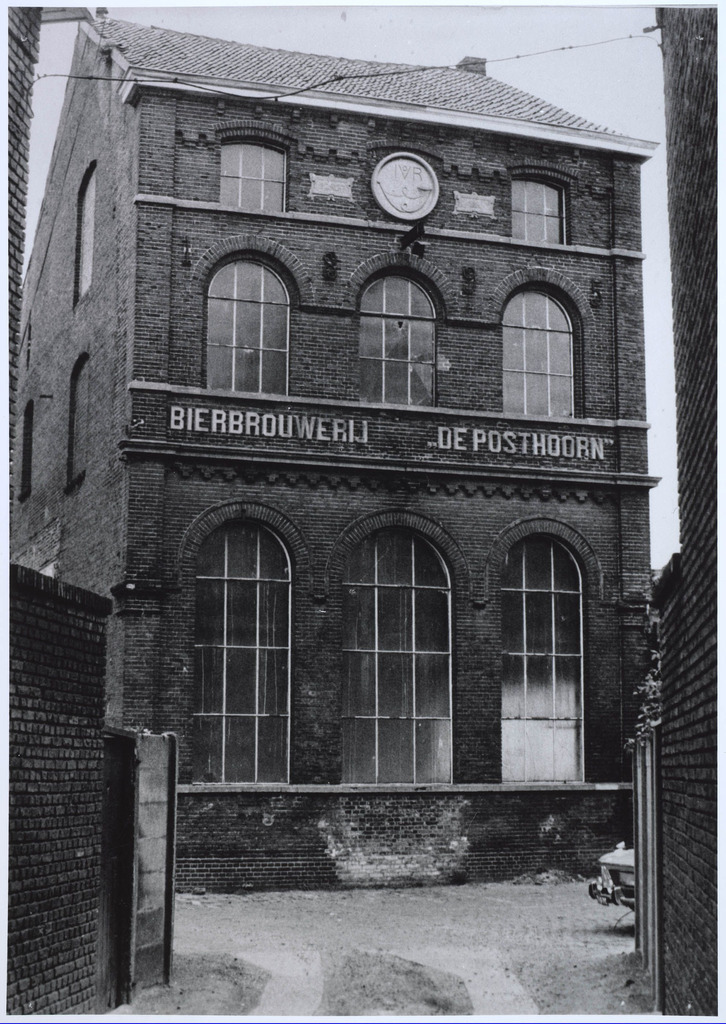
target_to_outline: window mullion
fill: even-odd
[[[379,593],[378,576],[378,537],[374,544],[374,648],[375,652],[374,659],[375,698],[374,739],[374,752],[375,782],[378,783],[379,777],[379,641],[378,618]]]
[[[522,554],[522,606],[523,628],[523,705],[524,727],[524,780],[528,780],[528,748],[527,744],[528,702],[528,656],[527,615],[526,567],[527,551],[526,545]]]
[[[254,763],[254,780],[258,781],[259,726],[260,722],[259,703],[260,659],[260,620],[261,598],[260,563],[260,531],[258,527],[256,538],[256,565],[255,569],[256,583],[256,594],[255,653],[255,740]]]
[[[227,683],[227,658],[228,590],[229,586],[228,559],[228,538],[225,534],[224,543],[224,565],[223,570],[224,574],[223,591],[223,634],[222,638],[223,644],[222,707],[222,740],[221,779],[226,782],[226,731],[227,719],[226,715],[227,697],[226,687]]]
[[[417,714],[416,669],[416,617],[415,550],[413,534],[410,539],[411,547],[411,647],[412,687],[411,699],[412,703],[411,715],[413,735],[412,748],[412,771],[414,784],[417,780],[416,773],[416,733]]]

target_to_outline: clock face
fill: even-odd
[[[400,220],[419,220],[432,211],[438,201],[439,187],[435,173],[428,163],[416,155],[407,153],[394,153],[381,160],[373,171],[372,180],[372,190],[377,201],[383,210]]]

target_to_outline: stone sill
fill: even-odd
[[[384,794],[461,794],[485,792],[502,793],[512,793],[536,791],[550,791],[559,793],[609,791],[632,791],[632,783],[624,782],[592,783],[582,782],[525,782],[521,783],[439,784],[333,784],[329,785],[311,784],[290,784],[204,783],[182,784],[178,785],[178,794],[201,795],[235,793],[273,795],[296,794],[301,793],[319,795],[361,794],[379,795]]]

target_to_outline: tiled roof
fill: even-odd
[[[107,41],[117,44],[128,62],[135,69],[224,79],[279,89],[297,90],[312,87],[329,94],[402,103],[467,113],[509,118],[545,125],[615,134],[604,128],[486,75],[465,70],[448,68],[429,68],[306,54],[217,39],[109,19],[96,22],[96,28]],[[343,80],[329,81],[339,76],[350,76]]]

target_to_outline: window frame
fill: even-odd
[[[254,138],[234,138],[223,140],[221,144],[220,163],[220,204],[252,215],[270,215],[286,212],[288,187],[287,183],[288,157],[287,151],[284,147],[272,144],[266,140]],[[230,175],[224,173],[224,150],[230,151],[236,148],[240,150],[238,164],[241,168],[244,156],[243,151],[244,147],[254,148],[262,151],[262,168],[260,177],[240,174]],[[261,183],[260,196],[261,204],[259,208],[249,208],[241,202],[242,181],[255,181]],[[265,151],[279,155],[282,159],[281,178],[265,177]],[[280,207],[273,209],[264,209],[265,183],[280,185]],[[236,180],[238,184],[238,194],[240,201],[236,203],[227,202],[223,195],[223,185],[224,179]]]
[[[76,217],[76,237],[73,305],[75,306],[91,287],[93,275],[95,236],[96,174],[97,164],[94,160],[85,171],[78,193]]]
[[[586,659],[585,626],[585,589],[583,572],[578,560],[570,549],[558,539],[548,534],[530,534],[512,545],[507,553],[506,560],[521,546],[521,586],[516,587],[505,585],[505,561],[503,565],[500,589],[502,670],[501,683],[502,706],[501,715],[502,759],[502,781],[508,783],[522,783],[533,782],[552,783],[585,782],[585,667]],[[531,778],[528,767],[527,723],[535,721],[546,721],[552,725],[552,775],[555,775],[556,722],[575,722],[577,731],[576,754],[579,772],[564,778]],[[552,695],[551,712],[549,716],[527,714],[528,659],[546,657],[550,660],[548,675]],[[547,594],[549,598],[549,614],[551,631],[547,638],[549,651],[528,651],[528,594]],[[559,650],[556,616],[557,594],[576,594],[578,598],[578,653]],[[557,658],[578,660],[579,666],[576,694],[577,715],[569,717],[556,715],[558,685]],[[504,721],[523,722],[523,779],[506,775],[504,728]],[[550,573],[549,588],[527,587],[526,551],[535,542],[549,544]],[[505,715],[505,684],[507,673],[505,662],[506,657],[522,659],[522,689],[523,713],[519,715]],[[576,590],[555,587],[555,549],[559,549],[575,568],[578,586]],[[504,595],[508,593],[521,595],[521,616],[516,623],[504,612]],[[512,629],[522,634],[522,650],[513,650],[514,643],[507,643]]]
[[[31,398],[26,404],[23,415],[22,449],[21,458],[21,474],[20,491],[18,495],[18,500],[23,501],[31,494],[32,488],[33,435],[34,427],[34,402]]]
[[[347,785],[448,785],[453,783],[454,742],[453,725],[453,590],[451,573],[445,559],[434,545],[416,531],[401,527],[387,527],[367,536],[352,549],[342,574],[342,587],[373,590],[373,647],[347,647],[345,632],[342,637],[341,649],[343,656],[361,654],[373,657],[375,694],[373,714],[345,714],[345,692],[341,701],[342,784]],[[412,779],[381,779],[381,760],[380,723],[386,721],[410,721]],[[425,715],[417,713],[417,657],[423,655],[446,658],[448,715]],[[406,589],[411,595],[410,649],[380,646],[380,591]],[[444,593],[446,598],[446,629],[447,643],[445,649],[419,650],[416,644],[416,621],[417,591]],[[419,723],[427,721],[445,723],[448,746],[447,775],[445,779],[417,779],[417,731]],[[405,656],[410,664],[410,715],[381,715],[381,688],[385,683],[381,677],[381,655]],[[379,542],[382,537],[394,534],[406,534],[411,543],[411,583],[382,583],[378,581]],[[361,779],[357,773],[352,751],[348,755],[345,724],[361,721],[373,721],[373,779]],[[446,580],[446,586],[420,585],[416,583],[416,543],[425,545],[440,567]],[[372,582],[353,582],[350,578],[350,560],[364,544],[374,544],[374,578]]]
[[[575,419],[579,400],[578,388],[576,334],[575,323],[566,304],[539,282],[534,282],[519,289],[508,297],[502,316],[502,411],[504,415],[513,416],[523,415],[548,419]],[[569,328],[566,333],[551,326],[541,327],[527,324],[526,299],[529,295],[543,296],[547,304],[547,317],[548,321],[550,304],[555,306],[563,315]],[[541,335],[546,335],[547,355],[547,367],[545,371],[527,369],[527,332],[537,332]],[[559,335],[564,333],[569,334],[569,373],[553,372],[550,368],[552,353],[552,335]],[[547,390],[547,412],[532,411],[528,408],[527,395],[527,377],[545,378]],[[569,379],[569,413],[552,412],[552,383],[554,379]],[[506,405],[508,397],[506,383],[508,375],[522,378],[523,409]],[[516,362],[509,349],[515,340],[508,335],[508,331],[521,332],[522,368],[507,364]],[[507,315],[513,303],[521,297],[523,302],[522,324],[507,324]]]
[[[225,558],[225,576],[206,576],[198,572],[198,555],[194,578],[194,602],[198,600],[199,580],[217,580],[223,583],[223,641],[221,645],[198,643],[198,611],[194,615],[194,675],[195,695],[203,686],[198,678],[197,651],[210,648],[222,649],[223,655],[223,669],[222,690],[223,709],[220,713],[199,711],[194,704],[192,719],[194,724],[203,719],[221,719],[221,778],[215,781],[194,778],[196,784],[274,786],[289,785],[291,760],[292,678],[293,574],[293,565],[288,546],[276,532],[263,523],[230,520],[219,527],[205,538],[205,542],[218,531],[224,535]],[[255,645],[227,644],[228,624],[229,581],[240,581],[256,583],[255,620]],[[227,650],[253,650],[255,654],[255,708],[253,712],[228,712]],[[254,761],[254,781],[226,779],[226,757],[228,742],[226,734],[227,719],[253,719],[255,740]],[[287,665],[286,712],[281,715],[260,714],[260,651],[279,650],[286,652]],[[265,582],[286,583],[287,613],[286,644],[282,647],[260,644],[260,585]],[[259,749],[259,723],[262,718],[283,718],[287,721],[284,733],[286,748],[284,767],[284,779],[269,781],[259,781],[260,768]],[[256,575],[252,577],[227,576],[229,565],[229,534],[236,526],[254,529],[256,536]],[[287,571],[287,580],[260,576],[260,536],[264,532],[282,551]]]
[[[208,280],[205,306],[206,318],[205,367],[205,381],[207,390],[221,390],[240,395],[269,395],[275,397],[288,397],[290,389],[291,291],[282,274],[263,259],[252,255],[233,258],[216,267]],[[287,299],[285,303],[266,302],[264,298],[248,300],[234,296],[226,297],[210,295],[214,284],[219,275],[229,268],[243,265],[259,267],[261,271],[261,294],[264,295],[265,275],[271,275],[278,283]],[[246,302],[256,303],[260,308],[260,330],[258,347],[235,344],[238,305]],[[266,305],[281,306],[285,308],[285,349],[264,347],[264,315],[261,308]],[[212,301],[233,302],[232,335],[232,345],[225,345],[212,342]],[[263,368],[263,352],[284,352],[284,389],[277,391],[262,390]],[[258,388],[254,390],[236,388],[237,357],[240,351],[259,352],[260,356],[257,374]],[[229,384],[225,385],[210,382],[210,348],[232,349]],[[238,279],[235,271],[235,291]]]
[[[82,353],[75,362],[70,378],[66,481],[66,494],[82,483],[86,475],[86,465],[88,457],[88,436],[90,401],[89,390],[90,386],[89,369],[90,358],[88,353]],[[86,387],[85,408],[79,408],[79,383]],[[82,456],[83,466],[79,468],[80,456]],[[86,451],[80,451],[85,442]]]
[[[567,191],[562,183],[554,179],[537,175],[518,175],[512,179],[511,196],[511,237],[518,241],[543,244],[567,245],[568,233],[567,206]],[[543,193],[542,212],[535,210],[527,211],[527,189],[528,185],[537,186],[556,194],[557,200],[557,215],[548,215],[546,211],[546,192]],[[556,222],[558,226],[557,240],[548,239],[546,235],[536,237],[532,230],[533,225],[540,222]],[[515,186],[523,186],[523,210],[515,209]],[[515,213],[522,217],[523,233],[515,233]]]
[[[394,269],[369,281],[361,292],[359,304],[358,342],[359,398],[363,404],[398,405],[410,408],[434,408],[436,404],[437,379],[436,370],[437,346],[437,308],[431,293],[423,284],[404,274],[396,273]],[[386,324],[398,320],[408,324],[406,335],[407,355],[405,359],[386,355],[385,347]],[[411,324],[430,324],[431,334],[431,361],[411,358]],[[406,401],[386,398],[386,371],[391,369],[390,364],[406,365]],[[385,309],[387,286],[389,281],[402,281],[407,287],[408,313],[389,312]],[[429,366],[431,373],[431,382],[427,402],[412,402],[412,388],[413,368],[417,365]],[[381,356],[362,355],[364,324],[378,321],[381,326]],[[380,389],[376,392],[380,397],[372,398],[364,394],[363,368],[366,363],[380,363]],[[369,293],[380,283],[382,287],[382,310],[364,310],[363,306]],[[413,300],[413,289],[423,297],[430,311],[430,316],[416,315],[412,312]]]

